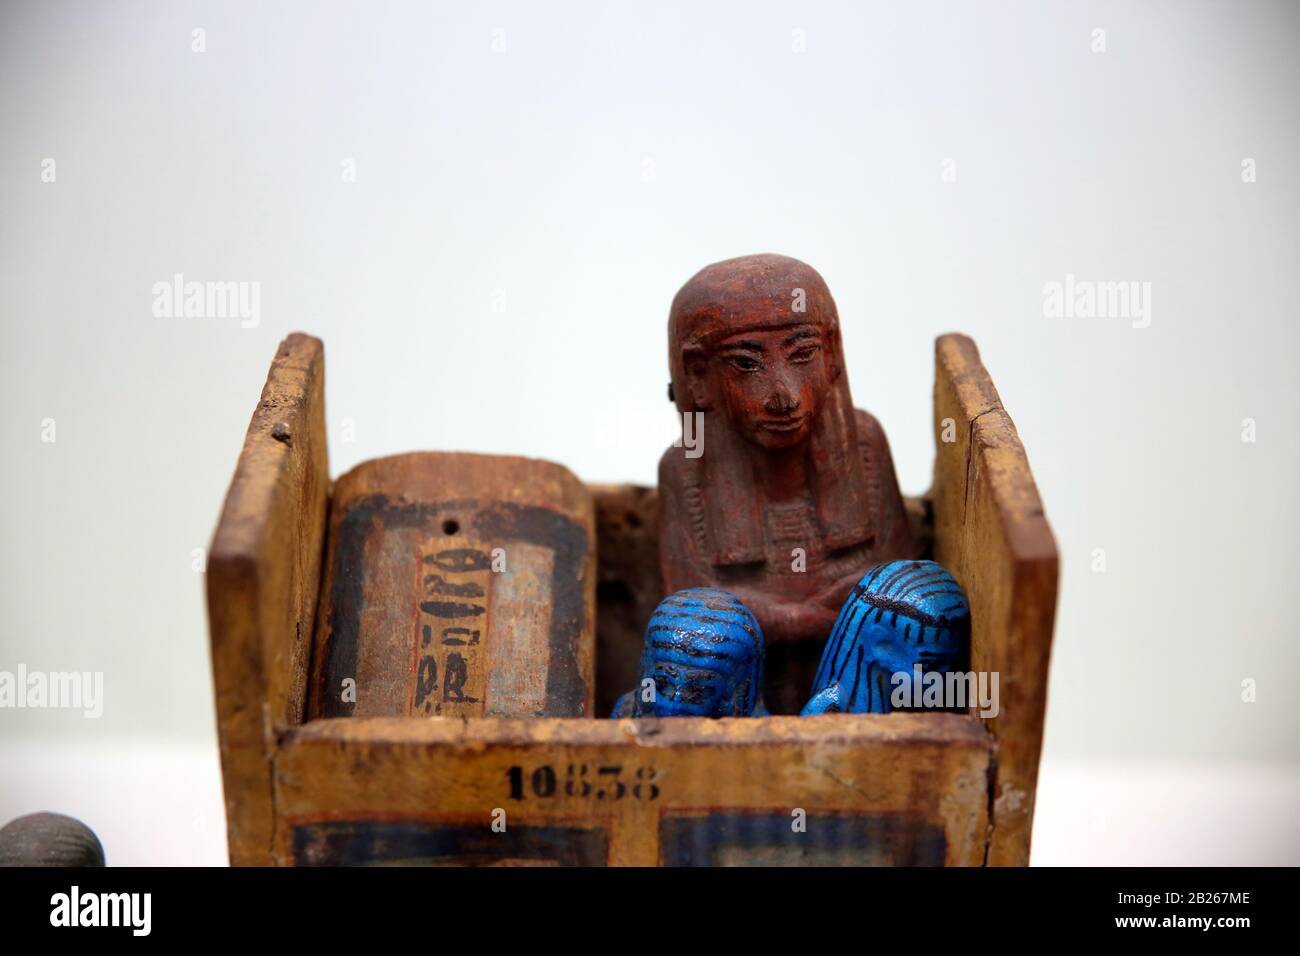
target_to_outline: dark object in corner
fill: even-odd
[[[66,815],[43,812],[18,817],[0,830],[0,866],[53,867],[105,867],[105,857],[102,845],[93,831],[80,821]]]

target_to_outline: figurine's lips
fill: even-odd
[[[797,431],[802,428],[807,419],[806,415],[797,417],[781,419],[772,419],[760,421],[760,427],[765,430],[780,433],[791,433]]]

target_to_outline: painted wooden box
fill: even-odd
[[[308,719],[308,690],[331,504],[324,419],[322,344],[296,333],[280,344],[249,430],[210,551],[207,584],[212,656],[231,863],[239,865],[417,864],[606,865],[1022,865],[1028,860],[1058,575],[1057,551],[1021,443],[970,338],[950,334],[937,340],[934,415],[937,454],[932,491],[907,505],[934,558],[952,570],[966,589],[972,609],[972,668],[1000,674],[1000,713],[987,722],[972,714],[829,715],[805,718],[618,720],[583,717],[364,716]],[[607,714],[617,692],[634,685],[642,628],[660,595],[653,488],[596,486],[596,714]]]

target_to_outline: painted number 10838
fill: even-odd
[[[554,798],[561,795],[573,798],[616,801],[624,799],[655,800],[661,795],[656,780],[657,774],[653,767],[624,768],[620,765],[590,766],[586,764],[568,764],[563,780],[552,765],[539,766],[528,773],[522,766],[512,766],[506,771],[512,800],[524,800],[529,796],[540,799]]]

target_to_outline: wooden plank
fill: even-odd
[[[987,861],[989,865],[1024,865],[1028,863],[1038,764],[1041,751],[1048,669],[1058,580],[1058,554],[1021,442],[971,339],[961,335],[945,335],[936,342],[935,422],[937,451],[932,497],[936,560],[951,570],[965,588],[972,610],[972,668],[1000,674],[1000,714],[987,722],[998,743],[993,781],[991,830]]]
[[[688,718],[657,720],[367,719],[313,721],[287,737],[276,765],[278,863],[459,863],[712,864],[839,863],[979,865],[984,859],[991,738],[972,716],[944,714],[894,714],[711,720]],[[491,830],[504,810],[505,834]],[[800,810],[804,816],[802,832],[794,824]]]
[[[314,610],[316,606],[328,489],[328,473],[324,411],[323,345],[317,338],[293,333],[280,344],[252,420],[208,555],[207,590],[211,647],[231,861],[235,865],[269,863],[273,823],[272,762],[279,735],[302,721]]]
[[[620,695],[640,684],[639,659],[643,648],[645,628],[657,603],[664,597],[658,550],[658,496],[656,488],[628,485],[592,485],[597,525],[597,645],[596,716],[608,717]]]
[[[425,716],[591,716],[594,690],[595,598],[595,520],[591,494],[566,468],[550,462],[507,456],[422,452],[376,459],[359,465],[336,481],[330,512],[327,555],[319,608],[310,711],[312,717]]]

